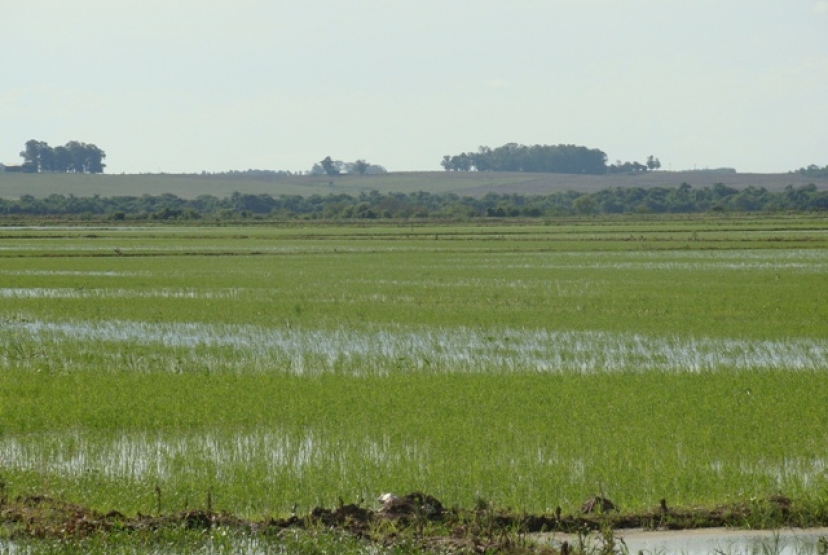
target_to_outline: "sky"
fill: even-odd
[[[659,157],[665,170],[732,167],[741,172],[784,172],[814,163],[828,166],[828,0],[71,0],[0,0],[0,163],[20,163],[24,142],[33,138],[57,146],[72,140],[95,144],[106,152],[107,173],[190,172],[259,169],[304,171],[326,156],[345,161],[364,159],[392,171],[439,170],[442,156],[507,144],[575,144],[603,150],[612,162]]]

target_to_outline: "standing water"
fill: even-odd
[[[716,528],[712,529],[668,531],[622,530],[614,532],[615,551],[621,553],[652,555],[802,555],[825,555],[828,551],[828,528],[804,529],[788,529],[771,531],[759,530],[739,530]],[[598,551],[605,545],[602,537],[594,534],[580,539],[576,536],[557,534],[545,535],[541,541],[559,547],[565,542],[576,549],[583,541],[587,552]]]

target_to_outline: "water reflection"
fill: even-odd
[[[130,346],[177,349],[175,353],[154,353],[203,367],[222,366],[235,372],[280,368],[298,375],[337,372],[384,375],[398,371],[467,372],[567,372],[588,373],[622,371],[700,372],[733,369],[821,370],[828,367],[828,340],[812,338],[792,338],[773,340],[665,337],[594,331],[557,331],[507,328],[493,329],[418,327],[396,325],[370,326],[363,328],[305,329],[195,323],[155,323],[136,321],[75,321],[53,322],[15,319],[0,323],[0,345],[5,340],[21,345],[46,345],[57,361],[69,360],[79,348],[105,358],[112,349],[100,343],[122,342],[119,353],[130,353]],[[197,292],[158,290],[157,295],[186,296]],[[220,294],[235,295],[238,291],[230,290]]]
[[[824,555],[828,550],[828,528],[816,529],[791,529],[771,531],[747,530],[713,529],[662,532],[658,531],[619,531],[614,534],[616,551],[623,553],[653,555],[788,555]],[[579,537],[564,535],[543,535],[541,541],[559,546],[565,541],[572,545],[579,545]],[[598,549],[606,544],[602,538],[592,535],[584,540],[589,549]]]

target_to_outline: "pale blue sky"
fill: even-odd
[[[326,155],[347,161],[363,158],[392,170],[438,170],[442,156],[512,142],[527,144],[574,143],[604,150],[612,161],[659,156],[665,169],[730,166],[746,172],[782,172],[812,163],[828,165],[828,0],[423,0],[409,1],[349,0],[139,0],[0,0],[2,70],[0,81],[0,162],[17,163],[25,141],[34,137],[55,146],[74,139],[93,143],[107,151],[108,172],[189,172],[255,168],[305,170]]]

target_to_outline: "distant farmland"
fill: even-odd
[[[686,181],[696,189],[720,183],[739,189],[751,186],[763,187],[769,191],[780,191],[789,185],[798,186],[814,183],[819,189],[828,189],[828,179],[809,178],[794,174],[735,174],[708,172],[672,172],[661,171],[640,175],[622,175],[588,176],[584,175],[478,172],[400,172],[381,175],[305,176],[257,176],[146,174],[97,175],[77,174],[0,174],[0,198],[16,199],[23,195],[42,197],[57,194],[80,196],[130,196],[172,194],[182,198],[194,198],[200,195],[228,196],[233,193],[306,196],[337,194],[357,195],[369,191],[410,193],[420,191],[435,193],[452,193],[462,196],[481,197],[489,192],[531,195],[566,191],[593,192],[603,189],[619,187],[675,187]]]

